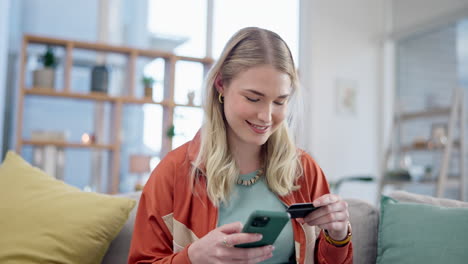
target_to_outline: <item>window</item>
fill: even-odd
[[[214,6],[213,41],[213,55],[215,58],[219,57],[226,43],[235,32],[244,27],[253,26],[259,27],[271,30],[279,34],[285,40],[292,52],[296,65],[298,65],[299,35],[299,0],[292,1],[276,0],[258,0],[254,1],[246,0],[237,0],[235,1],[216,1]]]
[[[207,0],[149,0],[148,31],[155,37],[159,39],[164,40],[168,43],[163,49],[169,50],[174,49],[175,54],[196,57],[204,57],[206,48],[206,36]],[[171,47],[169,43],[173,45]]]
[[[182,56],[205,57],[207,53],[212,55],[215,60],[219,57],[225,44],[234,33],[243,27],[254,26],[265,28],[276,32],[281,35],[289,45],[296,63],[298,65],[299,35],[299,1],[271,0],[262,0],[250,1],[246,0],[226,1],[202,0],[149,0],[148,30],[154,41],[153,48],[165,49]],[[206,71],[201,63],[193,62],[181,62],[176,65],[176,75],[174,100],[176,104],[187,104],[189,91],[195,93],[193,105],[201,106],[202,86]],[[175,108],[173,115],[174,133],[172,140],[172,147],[175,148],[192,139],[202,124],[203,112],[201,108],[186,107],[181,106]],[[166,131],[155,133],[154,131],[161,129],[157,124],[145,123],[144,127],[145,143],[150,148],[154,143],[147,136],[166,135]],[[162,66],[150,64],[145,68],[145,74],[156,75],[158,71],[162,71]],[[145,110],[144,116],[155,114]],[[212,45],[207,44],[207,40],[212,40]]]

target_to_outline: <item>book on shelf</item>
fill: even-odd
[[[39,130],[35,130],[31,132],[31,140],[38,141],[50,141],[65,142],[67,139],[67,132],[65,131],[47,131]]]

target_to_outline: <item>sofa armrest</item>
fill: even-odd
[[[133,229],[140,196],[142,192],[135,192],[131,193],[118,195],[119,196],[125,197],[133,199],[137,201],[136,205],[131,212],[127,221],[117,236],[112,242],[109,247],[103,259],[102,264],[126,264],[128,259],[128,255],[132,238]]]
[[[354,263],[376,263],[379,219],[379,210],[367,202],[356,199],[349,198],[344,200],[348,203],[348,209],[353,232],[352,240],[353,246]]]

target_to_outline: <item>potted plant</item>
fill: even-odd
[[[149,76],[144,76],[142,79],[142,80],[144,87],[144,96],[147,97],[152,98],[153,94],[153,86],[155,82],[155,79]]]
[[[39,62],[42,63],[43,67],[39,69],[33,70],[33,83],[34,87],[47,88],[54,88],[55,78],[55,68],[57,65],[57,59],[51,46],[47,46],[46,52],[39,57]]]
[[[166,134],[167,137],[172,139],[175,135],[175,127],[176,126],[172,125],[167,129]]]

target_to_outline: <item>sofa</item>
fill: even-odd
[[[354,244],[354,263],[375,263],[376,256],[377,232],[379,213],[377,209],[366,202],[356,199],[345,199],[348,203],[350,216],[353,229],[353,235],[352,240]],[[135,206],[126,223],[116,238],[111,243],[102,263],[105,264],[122,264],[127,263],[128,252],[130,244],[136,212],[138,206]],[[140,192],[125,194],[124,196],[138,201],[140,194]]]
[[[100,263],[113,264],[126,263],[139,199],[140,192],[118,195],[107,195],[82,191],[53,178],[29,164],[14,152],[8,152],[4,161],[0,166],[0,263],[72,263],[91,264]],[[383,196],[378,208],[358,199],[345,199],[349,204],[350,219],[353,229],[354,263],[377,263],[381,264],[394,263],[467,263],[468,253],[466,242],[468,235],[468,203],[454,200],[441,199],[399,191],[395,191],[388,196]]]
[[[366,202],[356,199],[345,199],[349,205],[350,220],[353,230],[353,235],[352,240],[354,247],[354,263],[361,264],[372,263],[376,263],[378,253],[379,215],[379,209]],[[130,244],[137,206],[136,206],[131,213],[128,220],[118,235],[111,244],[102,263],[109,264],[115,264],[126,263]],[[388,196],[400,201],[413,203],[430,204],[436,206],[461,207],[468,207],[468,203],[461,202],[445,199],[438,199],[427,196],[414,194],[403,191],[395,191]],[[138,201],[140,193],[131,193],[124,196],[134,199]],[[412,263],[403,261],[398,263]]]

